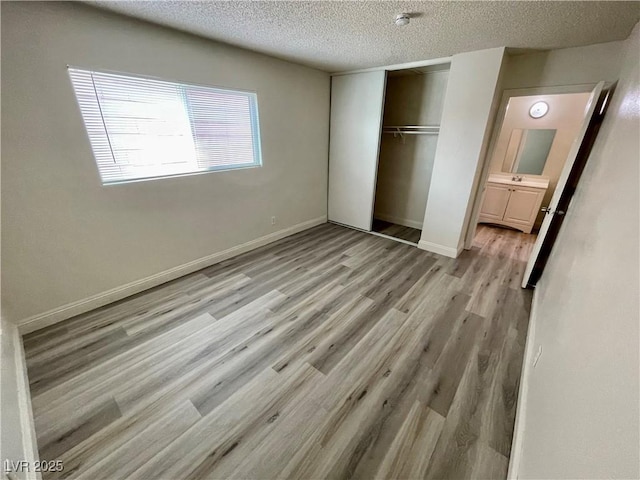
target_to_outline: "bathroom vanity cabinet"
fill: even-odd
[[[542,177],[530,178],[508,174],[491,174],[487,182],[479,218],[479,223],[490,223],[512,227],[527,233],[531,233],[546,191],[549,185],[549,180]]]

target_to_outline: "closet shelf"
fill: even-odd
[[[401,136],[405,134],[418,135],[437,135],[439,131],[440,127],[437,125],[430,126],[428,125],[403,125],[401,126],[383,126],[383,133],[390,133]]]

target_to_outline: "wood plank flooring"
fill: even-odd
[[[374,219],[372,229],[375,232],[384,234],[393,237],[408,241],[416,244],[419,242],[421,235],[421,230],[413,228],[395,224],[377,219]]]
[[[531,293],[518,287],[533,236],[481,225],[473,248],[454,260],[425,252],[412,246],[327,223],[221,263],[130,298],[27,335],[24,341],[41,460],[63,460],[64,471],[45,473],[44,478],[122,479],[277,478],[506,478]]]

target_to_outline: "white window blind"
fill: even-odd
[[[68,68],[69,73],[103,184],[256,166],[261,166],[257,97],[255,93],[171,82],[141,77]]]

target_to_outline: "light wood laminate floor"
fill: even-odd
[[[64,471],[45,474],[45,478],[125,479],[232,478],[506,478],[531,293],[519,287],[532,236],[481,225],[474,248],[455,260],[425,252],[412,246],[327,223],[130,298],[24,336],[40,459],[64,461]]]

